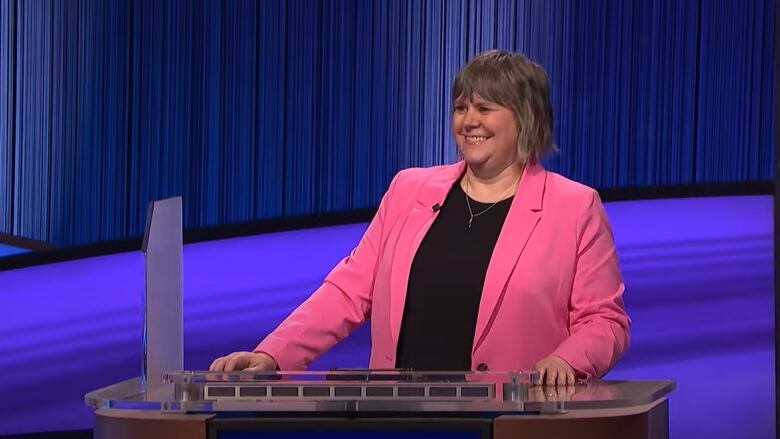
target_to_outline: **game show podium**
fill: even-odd
[[[672,381],[597,381],[558,389],[530,385],[536,379],[535,373],[503,372],[336,371],[332,372],[220,373],[183,371],[182,266],[182,199],[177,197],[150,203],[142,248],[145,264],[144,324],[142,341],[143,361],[141,376],[88,393],[84,398],[87,405],[95,408],[94,437],[98,439],[218,438],[223,439],[271,438],[275,439],[334,438],[345,439],[370,438],[437,439],[496,438],[668,438],[668,394],[675,388]]]
[[[262,373],[220,373],[180,371],[164,374],[164,384],[147,392],[141,378],[132,379],[88,393],[85,402],[95,408],[94,435],[96,439],[218,438],[222,439],[243,438],[299,439],[306,438],[483,438],[668,438],[668,394],[675,388],[672,381],[597,381],[558,389],[531,385],[535,376],[529,373],[369,371]]]

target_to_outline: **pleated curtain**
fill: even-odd
[[[477,52],[494,48],[523,52],[546,68],[550,77],[558,152],[544,161],[548,168],[598,188],[613,188],[768,180],[773,177],[773,80],[774,0],[669,0],[609,1],[515,0],[0,0],[0,231],[67,247],[140,235],[148,201],[175,195],[183,195],[185,228],[375,207],[395,172],[405,167],[438,165],[456,160],[456,149],[450,134],[450,85],[459,67]]]

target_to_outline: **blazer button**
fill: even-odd
[[[484,363],[481,363],[477,365],[476,370],[482,372],[487,371],[488,369],[488,365]]]

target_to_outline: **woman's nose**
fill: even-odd
[[[475,111],[470,109],[466,111],[463,120],[463,125],[465,129],[469,129],[478,127],[480,125],[478,116]]]

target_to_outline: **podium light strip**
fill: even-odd
[[[307,384],[303,385],[283,384],[237,384],[233,385],[219,384],[204,384],[204,400],[224,400],[228,399],[245,400],[258,400],[279,398],[309,400],[313,399],[322,400],[406,400],[469,401],[481,401],[492,400],[495,395],[495,385],[491,383],[457,384],[383,384],[379,385],[365,384],[336,385],[332,384]]]

